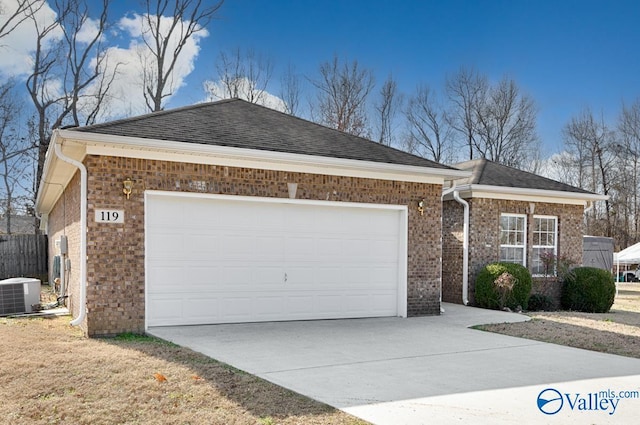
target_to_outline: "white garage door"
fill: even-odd
[[[406,315],[406,208],[322,202],[311,202],[223,196],[195,196],[148,192],[145,200],[146,258],[146,324],[150,326],[389,316]]]

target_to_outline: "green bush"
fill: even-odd
[[[548,296],[543,294],[532,294],[528,301],[528,311],[552,311],[554,308],[552,299]]]
[[[609,311],[614,301],[616,289],[612,275],[608,271],[591,267],[579,267],[574,269],[565,277],[564,282],[561,300],[563,308],[577,311],[593,313],[605,313]]]
[[[484,267],[477,276],[475,286],[475,298],[476,304],[480,307],[494,309],[500,309],[504,307],[515,309],[519,306],[523,309],[527,309],[532,283],[531,275],[528,269],[519,264],[509,263],[491,263]],[[499,284],[496,286],[496,281],[500,282],[503,276],[509,275],[513,277],[513,286],[511,290],[505,290],[501,289]]]

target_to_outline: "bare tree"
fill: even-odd
[[[17,8],[10,11],[4,1],[0,1],[0,17],[3,17],[2,22],[0,25],[0,40],[12,32],[26,20],[30,18],[47,3],[45,0],[17,0]]]
[[[480,105],[477,111],[477,132],[479,137],[474,138],[474,146],[481,156],[490,160],[514,167],[522,167],[524,159],[529,158],[537,149],[536,119],[537,113],[535,105],[531,98],[521,93],[515,82],[507,78],[503,78],[496,86],[489,88],[488,95]]]
[[[240,98],[256,104],[265,104],[267,97],[267,87],[271,79],[273,71],[273,65],[270,59],[258,54],[253,50],[247,50],[244,54],[241,49],[237,48],[230,53],[221,52],[216,62],[216,66],[219,82],[208,82],[205,87],[211,99]]]
[[[316,106],[312,112],[319,115],[315,118],[321,123],[335,129],[359,136],[365,136],[368,132],[366,106],[367,99],[374,86],[374,79],[372,71],[360,68],[357,61],[341,64],[336,55],[331,61],[323,62],[319,67],[319,79],[310,81],[317,90],[317,101]]]
[[[535,164],[525,163],[537,149],[539,143],[536,132],[537,111],[533,99],[521,92],[514,80],[504,77],[493,87],[486,78],[473,69],[469,70],[463,68],[455,75],[447,80],[447,93],[452,105],[451,124],[468,150],[469,158],[480,157],[518,168],[530,167]]]
[[[413,153],[423,156],[438,162],[446,162],[452,159],[453,150],[452,141],[452,134],[453,130],[450,125],[450,120],[445,109],[438,104],[435,93],[427,86],[418,86],[414,95],[409,98],[405,111],[408,127],[407,145]]]
[[[57,18],[49,22],[42,22],[32,15],[32,21],[36,34],[32,71],[25,84],[35,109],[34,137],[38,146],[38,169],[36,178],[39,182],[49,141],[51,130],[66,124],[79,125],[93,123],[100,110],[111,83],[115,77],[115,71],[106,74],[106,51],[101,42],[106,27],[108,0],[103,0],[99,18],[95,21],[96,27],[92,37],[79,39],[79,35],[90,18],[88,5],[82,0],[60,0],[55,3]]]
[[[151,61],[145,65],[143,79],[144,83],[143,94],[149,111],[159,111],[163,109],[163,102],[165,98],[172,95],[175,89],[172,79],[176,64],[188,40],[198,32],[204,31],[215,14],[223,4],[223,0],[212,2],[197,0],[145,0],[145,12],[142,17],[143,21],[143,40],[151,56]]]
[[[609,195],[614,184],[613,167],[615,157],[612,153],[615,149],[615,134],[605,123],[603,119],[599,120],[595,119],[591,111],[587,109],[573,119],[564,127],[563,133],[566,148],[574,157],[576,167],[580,170],[578,174],[581,187],[590,191]],[[605,210],[602,215],[601,220],[604,225],[603,233],[607,236],[613,236],[611,215],[612,211],[612,204],[610,200],[605,200]],[[593,214],[595,219],[596,210],[594,208]],[[593,226],[597,223],[588,223]]]
[[[0,175],[2,182],[0,190],[0,209],[6,217],[5,233],[12,234],[12,228],[11,219],[16,210],[16,201],[20,194],[28,193],[30,188],[24,185],[29,179],[28,175],[30,168],[28,164],[33,147],[26,138],[22,136],[20,129],[20,112],[22,108],[22,102],[13,94],[14,86],[13,80],[0,86]]]
[[[452,127],[459,133],[468,150],[468,159],[474,159],[474,148],[478,143],[478,115],[486,96],[488,89],[488,83],[486,77],[480,75],[478,71],[474,69],[461,68],[456,74],[447,78],[446,83],[446,92],[452,105],[451,123]]]
[[[33,12],[30,18],[35,30],[35,48],[32,57],[32,70],[26,81],[27,90],[35,109],[35,124],[33,129],[35,133],[34,137],[38,146],[38,168],[36,178],[38,182],[42,174],[46,152],[48,148],[51,130],[50,125],[50,116],[51,110],[61,99],[60,95],[53,86],[52,82],[61,78],[59,74],[60,57],[63,57],[62,44],[54,38],[55,34],[60,28],[60,23],[71,11],[69,3],[69,9],[58,9],[58,18],[50,21],[40,21]]]
[[[300,79],[293,66],[289,64],[285,72],[281,78],[280,85],[280,90],[279,97],[283,100],[285,107],[285,112],[291,115],[298,115],[299,111],[300,98],[301,90]]]
[[[378,102],[374,106],[377,113],[378,142],[384,145],[389,146],[393,145],[395,140],[394,134],[395,132],[395,117],[402,105],[402,96],[398,91],[397,84],[390,73],[380,89]]]
[[[628,246],[640,239],[640,123],[640,98],[630,105],[623,105],[618,121],[618,130],[619,138],[615,148],[618,159],[619,179],[618,189],[622,200],[619,208],[625,211],[624,218],[627,231],[631,232],[630,237],[623,241],[623,246]]]
[[[111,72],[106,72],[108,59],[105,47],[102,42],[107,26],[109,0],[102,0],[102,4],[98,18],[95,22],[96,27],[94,33],[89,39],[80,41],[78,37],[90,18],[89,11],[86,3],[75,0],[63,0],[58,2],[60,10],[66,10],[66,3],[71,5],[73,12],[61,15],[61,23],[64,34],[64,49],[66,53],[63,86],[62,110],[51,127],[56,128],[62,125],[65,118],[70,117],[70,125],[87,125],[95,123],[96,118],[104,104],[111,85],[116,76],[118,65],[116,64]]]

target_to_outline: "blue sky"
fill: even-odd
[[[463,67],[474,68],[494,82],[505,76],[515,79],[522,91],[534,99],[538,107],[538,133],[545,147],[544,158],[562,150],[561,128],[587,106],[613,124],[623,102],[630,103],[640,98],[640,1],[618,0],[555,0],[416,1],[349,0],[227,0],[208,29],[209,35],[191,42],[180,64],[181,73],[176,79],[182,86],[165,106],[169,109],[206,100],[203,82],[216,79],[215,62],[220,51],[252,50],[271,59],[275,68],[268,92],[279,94],[279,79],[290,64],[302,76],[315,78],[319,64],[337,55],[341,60],[356,61],[375,72],[378,88],[391,72],[403,93],[409,96],[420,83],[441,92],[447,77]],[[142,45],[140,21],[133,14],[142,12],[137,1],[113,0],[110,17],[114,27],[106,35],[112,64],[119,63],[118,102],[110,109],[122,115],[134,115],[145,111],[141,93],[139,52]],[[33,49],[34,31],[25,25],[5,39],[0,47],[0,76],[27,77],[29,70],[29,54]],[[307,85],[307,95],[303,95],[303,107],[312,92]],[[17,0],[0,0],[6,6]],[[42,10],[43,17],[54,12]]]
[[[462,66],[473,67],[494,81],[506,74],[516,80],[522,90],[534,98],[539,108],[538,122],[539,134],[550,154],[561,149],[561,127],[572,117],[587,107],[613,121],[623,101],[630,103],[640,96],[640,1],[459,1],[435,1],[245,0],[227,0],[210,28],[211,35],[204,40],[194,73],[188,79],[189,87],[169,104],[183,104],[196,99],[202,81],[211,77],[215,57],[221,49],[250,48],[271,58],[275,65],[272,89],[277,92],[278,76],[290,62],[301,74],[313,76],[319,64],[337,54],[373,70],[380,84],[391,71],[403,93],[409,93],[419,84],[427,84],[436,89],[441,89],[447,75],[454,73]]]

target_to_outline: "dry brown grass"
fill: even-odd
[[[0,319],[0,424],[92,424],[314,424],[363,424],[367,423],[337,410],[227,366],[195,352],[157,339],[130,335],[115,339],[87,339],[76,329],[69,326],[69,317],[58,318]]]
[[[632,357],[640,358],[640,284],[619,284],[619,293],[610,312],[601,314],[573,312],[533,312],[528,314],[533,318],[529,322],[506,324],[484,325],[479,328],[493,332],[596,351]]]

